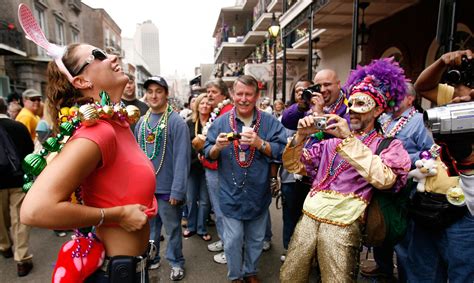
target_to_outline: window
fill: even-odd
[[[107,27],[105,30],[105,46],[109,46],[110,44],[110,31]]]
[[[35,6],[34,13],[40,27],[43,31],[46,36],[47,36],[48,33],[47,28],[45,14],[43,9],[37,6]],[[46,51],[42,48],[38,46],[37,45],[38,55],[38,56],[43,57],[47,56],[46,55]]]
[[[64,30],[64,26],[63,22],[59,19],[56,19],[56,43],[60,45],[66,45],[65,34]]]
[[[79,43],[80,39],[79,38],[79,33],[76,31],[72,31],[72,42],[75,43]]]

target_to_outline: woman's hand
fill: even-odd
[[[131,205],[127,205],[123,206],[123,210],[121,219],[119,224],[122,228],[128,232],[133,232],[142,229],[147,222],[148,218],[144,211],[148,208],[146,206],[138,204]],[[104,217],[107,218],[107,215]]]
[[[344,139],[350,135],[351,131],[347,122],[347,120],[337,115],[333,114],[325,114],[327,115],[323,115],[328,118],[327,123],[328,125],[324,131],[325,132],[332,135],[337,138]]]

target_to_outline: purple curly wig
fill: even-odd
[[[404,71],[393,58],[385,58],[374,60],[368,65],[364,66],[358,66],[356,70],[351,71],[351,72],[344,86],[344,87],[349,95],[358,92],[366,93],[374,99],[378,105],[382,106],[384,110],[396,110],[406,95],[407,89]]]

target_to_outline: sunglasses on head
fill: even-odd
[[[32,97],[27,100],[29,100],[33,102],[40,102],[42,100],[41,97]]]
[[[106,52],[100,49],[93,49],[90,56],[86,59],[86,61],[81,67],[75,74],[74,76],[76,76],[80,74],[86,67],[96,59],[100,61],[102,61],[106,59],[108,57]]]

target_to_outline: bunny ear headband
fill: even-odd
[[[50,43],[46,38],[44,34],[28,6],[22,3],[18,7],[18,15],[20,24],[22,28],[26,35],[26,38],[32,41],[37,45],[44,49],[47,53],[55,62],[59,69],[67,78],[70,83],[74,79],[63,63],[62,58],[66,51],[66,47]]]

